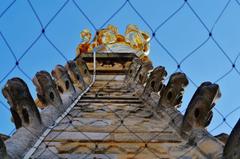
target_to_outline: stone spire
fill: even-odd
[[[179,72],[173,73],[165,84],[167,73],[167,68],[160,66],[154,68],[150,59],[146,56],[149,50],[149,38],[148,34],[140,30],[134,25],[129,25],[124,36],[120,34],[115,26],[109,25],[108,27],[97,31],[92,43],[90,30],[84,30],[81,34],[83,40],[77,49],[77,57],[64,65],[58,65],[52,70],[51,74],[46,71],[37,72],[32,81],[36,87],[37,98],[34,102],[26,83],[20,78],[9,79],[2,91],[10,106],[13,121],[17,129],[13,136],[3,141],[0,137],[0,157],[5,159],[37,158],[85,158],[87,153],[89,158],[103,158],[107,156],[111,158],[211,158],[240,159],[239,147],[240,130],[240,121],[238,121],[228,139],[225,134],[226,145],[219,137],[212,136],[206,129],[210,123],[213,115],[212,109],[216,104],[217,99],[221,96],[219,85],[209,82],[203,82],[197,89],[188,105],[185,115],[176,109],[181,106],[185,89],[189,83],[186,74]],[[100,45],[104,46],[96,55],[96,70],[94,70],[93,59],[93,48]],[[94,81],[92,76],[94,71],[98,72]],[[43,110],[39,112],[37,106]]]

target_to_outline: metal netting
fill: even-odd
[[[220,2],[216,0],[210,2],[192,1],[183,0],[175,2],[169,2],[154,0],[145,1],[129,0],[119,0],[114,2],[70,0],[62,1],[35,1],[31,0],[19,1],[14,0],[10,1],[0,1],[0,62],[1,60],[0,82],[1,88],[9,78],[16,76],[20,77],[27,82],[33,96],[35,96],[35,89],[31,80],[35,73],[39,70],[46,70],[50,71],[56,64],[62,64],[75,57],[75,49],[79,42],[79,34],[82,29],[89,28],[94,35],[96,30],[106,27],[109,24],[113,24],[119,27],[120,33],[123,33],[127,24],[137,24],[141,30],[147,31],[151,35],[150,46],[150,56],[155,67],[161,65],[165,67],[169,75],[177,71],[184,72],[187,76],[190,82],[185,92],[182,105],[179,110],[184,113],[191,98],[197,87],[204,81],[211,81],[220,85],[222,96],[213,110],[214,114],[212,122],[208,128],[209,132],[215,135],[223,132],[230,133],[239,118],[240,106],[238,103],[239,80],[240,76],[239,59],[239,49],[240,37],[238,17],[240,10],[240,2],[237,0],[226,0]],[[1,132],[11,135],[15,130],[13,125],[10,121],[11,114],[7,103],[1,94],[0,98]],[[120,122],[119,126],[123,126],[125,122]],[[72,125],[71,121],[68,125]]]

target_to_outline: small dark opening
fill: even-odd
[[[177,99],[177,103],[181,103],[183,96],[181,94]]]
[[[160,83],[158,90],[159,91],[162,89],[163,85],[164,84]]]
[[[132,70],[130,70],[129,73],[132,74]]]
[[[171,91],[169,91],[167,95],[167,99],[170,100],[171,100],[173,95]]]
[[[142,82],[143,78],[143,77],[140,73],[139,77],[139,81]]]
[[[67,90],[69,89],[69,85],[70,85],[68,80],[66,81],[65,82],[65,86]]]
[[[61,86],[58,86],[58,89],[60,93],[63,93],[64,92]]]
[[[101,97],[104,96],[102,93],[97,93],[97,96]]]
[[[195,119],[196,118],[198,118],[200,114],[200,112],[198,108],[196,108],[194,112]]]
[[[77,80],[80,80],[80,76],[78,75],[76,76]]]
[[[26,109],[24,108],[23,107],[22,112],[23,118],[25,123],[29,124],[29,115]]]
[[[22,128],[22,123],[21,119],[16,111],[12,108],[10,108],[11,113],[13,118],[13,120],[15,124],[16,129],[20,128],[21,126]]]
[[[87,74],[87,69],[84,69],[84,74]]]
[[[151,81],[151,88],[154,89],[155,83],[155,81]]]
[[[49,96],[52,101],[54,101],[54,93],[52,92],[50,92]]]

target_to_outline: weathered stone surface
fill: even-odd
[[[84,61],[80,56],[76,58],[76,64],[78,67],[80,71],[81,76],[82,75],[84,81],[88,86],[91,82],[91,75],[89,71],[88,66],[87,66],[85,61]]]
[[[193,146],[198,148],[200,152],[203,152],[205,156],[205,158],[218,159],[222,157],[222,153],[224,145],[224,144],[207,132],[206,129],[199,128],[195,128],[188,134],[187,135],[185,139],[186,140],[188,141],[185,146]]]
[[[165,76],[167,76],[167,72],[166,72],[164,67],[160,66],[157,67],[151,72],[146,84],[145,88],[144,89],[143,95],[146,96],[150,96],[152,92],[158,92],[162,89],[163,85],[163,81]]]
[[[97,75],[96,80],[87,93],[84,94],[79,101],[71,105],[75,97],[69,93],[65,93],[68,89],[63,89],[64,93],[60,95],[63,104],[57,107],[51,106],[47,107],[41,111],[42,123],[41,128],[33,128],[27,129],[24,127],[19,128],[10,139],[4,141],[10,158],[22,159],[26,153],[36,142],[40,144],[35,151],[31,154],[31,158],[92,158],[177,158],[188,159],[218,158],[222,157],[223,143],[216,138],[210,135],[206,130],[201,127],[194,128],[189,134],[180,134],[183,118],[182,114],[174,107],[180,105],[184,89],[188,83],[188,81],[183,73],[176,73],[171,76],[167,86],[164,86],[164,90],[160,90],[163,79],[166,75],[166,70],[162,67],[158,67],[151,72],[152,65],[148,59],[137,59],[138,62],[131,64],[132,72],[128,69],[133,57],[127,56],[127,62],[120,56],[126,57],[124,54],[118,55],[109,53],[98,55],[103,57],[100,61],[107,61],[100,67],[101,63],[97,64],[97,69],[102,71]],[[65,80],[68,79],[64,70],[66,67],[71,80],[74,79],[81,84],[79,88],[85,88],[84,76],[77,65],[73,60],[64,67],[58,65],[52,73],[58,85],[58,80],[62,80],[60,86],[66,87]],[[52,87],[51,83],[55,84],[50,75],[42,73],[42,77],[39,83],[40,77],[35,79],[36,84],[42,92],[51,91]],[[142,95],[145,86],[145,92],[151,93],[147,100],[143,100]],[[92,73],[92,52],[89,57],[88,65]],[[67,108],[72,108],[65,116],[61,116]],[[52,128],[49,133],[44,132],[47,126]],[[43,133],[47,137],[41,137],[42,142],[37,141]],[[78,94],[82,91],[77,88],[74,95]],[[212,100],[205,96],[207,102]],[[161,92],[162,102],[160,99],[159,90]],[[83,84],[79,82],[80,78],[82,79]],[[113,60],[119,59],[120,63]],[[55,120],[60,121],[55,125]],[[150,77],[146,80],[150,71]],[[161,107],[157,107],[159,102]],[[59,116],[64,118],[59,120]],[[109,70],[100,70],[107,68]],[[57,86],[54,87],[57,92]],[[124,79],[124,75],[128,76]],[[196,123],[200,125],[198,120]]]
[[[36,125],[40,125],[41,123],[41,118],[38,110],[30,93],[26,83],[21,79],[19,78],[13,78],[9,80],[8,80],[6,85],[5,86],[2,91],[5,98],[7,99],[10,106],[10,110],[12,114],[13,120],[17,129],[23,126],[27,127],[32,124]]]
[[[183,95],[184,91],[184,89],[188,84],[188,80],[185,74],[180,72],[178,72],[171,75],[167,85],[162,88],[160,95],[159,105],[165,107],[180,107],[180,105],[182,102]]]
[[[88,93],[86,93],[73,109],[51,132],[33,155],[32,157],[46,157],[48,158],[53,156],[47,148],[43,145],[48,144],[50,149],[60,157],[75,158],[82,157],[86,154],[90,154],[94,156],[101,154],[104,156],[111,156],[111,154],[115,154],[115,158],[127,157],[138,158],[177,158],[182,155],[184,157],[207,158],[208,155],[215,156],[216,152],[222,152],[217,150],[222,146],[212,139],[209,134],[205,134],[209,140],[205,140],[199,145],[203,151],[199,151],[193,147],[196,145],[186,145],[187,141],[180,136],[172,126],[171,117],[167,116],[164,111],[160,112],[165,115],[158,116],[157,112],[149,105],[140,100],[136,103],[136,98],[140,97],[131,95],[136,94],[134,90],[130,91],[125,88],[121,82],[124,83],[124,79],[121,80],[111,81],[97,80]],[[211,145],[215,148],[210,149]],[[203,153],[205,152],[209,153],[207,155]],[[176,109],[172,108],[172,110],[177,111]],[[93,149],[96,151],[91,151]]]
[[[133,81],[136,77],[140,69],[142,64],[143,64],[141,60],[138,58],[134,58],[132,62],[129,67],[129,71],[128,69],[125,79],[125,80],[129,82],[130,80]]]
[[[134,57],[136,57],[136,55],[128,52],[122,53],[115,52],[114,54],[112,53],[106,53],[98,52],[94,55],[96,55],[96,71],[97,77],[105,75],[118,75],[116,76],[124,75],[124,78],[129,68],[130,64],[131,64]],[[93,74],[94,67],[93,60],[93,53],[86,53],[80,55],[83,60],[85,61],[90,72],[91,73]],[[103,76],[106,77],[108,76]]]
[[[51,73],[52,75],[55,79],[57,87],[60,93],[63,94],[65,92],[71,92],[69,93],[74,94],[76,92],[72,82],[67,72],[66,68],[61,65],[57,65],[53,71]]]
[[[140,69],[137,75],[135,80],[136,80],[137,83],[143,85],[147,80],[148,76],[148,72],[153,69],[152,62],[150,61],[145,61],[147,62],[143,62],[143,64],[142,64]]]
[[[3,159],[9,159],[6,149],[5,145],[2,139],[1,138],[0,136],[0,158]]]
[[[225,133],[221,133],[221,134],[214,136],[216,138],[225,144],[226,144],[227,141],[229,137],[229,135]]]
[[[80,71],[78,67],[75,62],[70,60],[71,61],[68,61],[66,65],[65,66],[65,67],[67,70],[71,80],[72,80],[73,83],[76,88],[78,88],[83,91],[87,86],[87,85],[83,79],[83,76]]]
[[[226,159],[239,159],[240,157],[240,118],[234,127],[230,135],[224,148],[223,154],[223,158]]]
[[[39,71],[41,72],[37,72],[35,76],[32,81],[33,81],[34,85],[36,86],[37,96],[40,102],[42,103],[43,107],[43,108],[47,106],[48,105],[58,106],[62,104],[62,100],[57,89],[56,85],[51,76],[48,72],[44,71]]]
[[[198,88],[194,94],[189,104],[183,119],[182,127],[182,131],[186,132],[192,130],[190,129],[199,128],[204,128],[208,126],[210,124],[213,114],[211,110],[214,106],[216,101],[220,96],[220,92],[219,87],[217,84],[213,84],[210,82],[203,82]]]

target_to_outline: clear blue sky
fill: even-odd
[[[65,64],[66,60],[58,53],[60,52],[68,59],[73,59],[75,56],[75,49],[81,40],[79,36],[80,31],[85,28],[89,28],[93,33],[103,25],[112,24],[118,26],[120,32],[124,34],[125,28],[128,24],[137,24],[141,30],[151,33],[172,14],[177,10],[179,10],[157,30],[156,35],[158,42],[154,39],[150,43],[151,47],[150,58],[152,59],[154,66],[161,65],[165,67],[169,75],[176,71],[178,63],[181,69],[197,86],[206,81],[217,82],[221,87],[222,97],[217,103],[213,119],[209,128],[214,135],[223,132],[229,133],[240,116],[239,102],[240,78],[239,74],[240,66],[238,55],[240,51],[240,23],[239,19],[240,11],[240,3],[236,0],[201,0],[188,0],[188,4],[181,0],[176,1],[156,0],[131,0],[127,2],[124,0],[75,0],[81,10],[75,6],[74,1],[56,0],[31,0],[31,4],[35,10],[42,24],[40,24],[27,0],[17,1],[10,6],[6,13],[4,11],[12,2],[12,0],[0,0],[0,29],[1,33],[0,40],[0,86],[3,87],[7,80],[16,76],[20,77],[26,81],[33,97],[36,96],[35,88],[30,80],[17,67],[4,80],[4,76],[12,69],[16,62],[15,58],[5,43],[4,38],[8,43],[18,60],[20,58],[19,66],[31,79],[38,70],[45,70],[50,71],[58,64]],[[10,122],[11,113],[2,104],[9,106],[1,93],[0,100],[4,104],[0,103],[0,132],[8,134],[15,126]],[[185,92],[182,106],[179,111],[184,111],[196,88],[194,84],[190,83]],[[119,12],[108,21],[108,20],[122,5],[123,7]],[[221,124],[223,120],[222,116],[226,116],[226,123]],[[185,59],[191,52],[200,46],[202,46]],[[45,36],[41,34],[42,28],[45,28]],[[54,16],[63,5],[65,7],[55,16]],[[209,31],[211,31],[213,38],[209,37]],[[32,47],[28,47],[38,38]],[[138,15],[134,9],[141,15],[143,19]],[[234,62],[236,68],[231,68]],[[24,52],[27,53],[21,58],[21,57]],[[222,78],[220,78],[228,72],[228,74]],[[48,41],[49,39],[54,45],[54,46]],[[89,20],[83,15],[86,14]],[[233,110],[234,112],[227,116]]]

